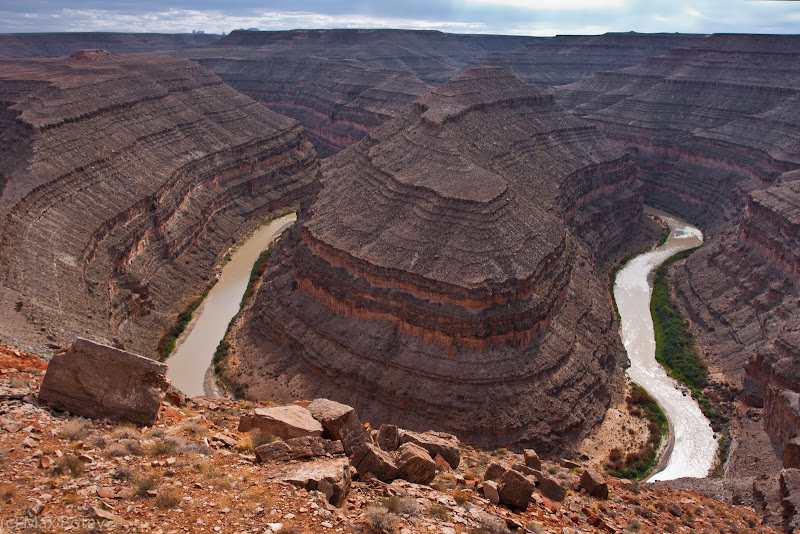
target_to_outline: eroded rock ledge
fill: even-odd
[[[189,61],[141,56],[119,56],[92,50],[82,52],[68,59],[2,61],[0,86],[0,312],[4,326],[2,336],[43,351],[64,343],[80,332],[154,357],[157,339],[202,288],[221,256],[241,233],[274,210],[293,203],[310,193],[317,171],[315,153],[297,122],[275,113],[228,87],[214,74]]]
[[[601,419],[609,398],[608,381],[622,355],[604,279],[593,267],[637,229],[641,212],[641,190],[627,156],[604,140],[597,130],[564,113],[549,94],[523,83],[502,69],[484,67],[469,70],[420,99],[408,113],[373,130],[365,139],[324,162],[322,188],[274,260],[254,301],[239,320],[231,338],[238,351],[225,377],[251,398],[285,399],[294,396],[326,396],[354,406],[374,425],[389,422],[413,429],[442,428],[476,444],[535,445],[542,450],[556,450]]]

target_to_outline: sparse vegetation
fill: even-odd
[[[430,517],[444,521],[450,521],[450,514],[449,510],[446,506],[439,504],[434,503],[429,506],[428,510],[428,514]]]
[[[391,534],[397,532],[399,524],[398,517],[394,514],[388,511],[388,509],[382,506],[374,506],[367,509],[365,513],[365,519],[372,533]]]
[[[0,486],[0,502],[7,503],[11,502],[15,497],[17,493],[17,489],[15,485],[10,483],[2,483]]]
[[[159,489],[154,502],[155,506],[164,509],[174,508],[180,504],[184,493],[178,487],[167,487]]]
[[[457,504],[460,506],[469,501],[471,494],[470,492],[459,490],[454,490],[452,495]]]
[[[656,358],[665,368],[670,376],[686,386],[697,401],[703,413],[709,420],[715,433],[719,436],[718,466],[722,465],[727,457],[730,444],[729,421],[727,417],[715,409],[710,398],[703,392],[708,383],[708,370],[707,365],[697,352],[689,325],[671,299],[668,275],[670,267],[676,262],[689,256],[695,249],[690,249],[674,255],[661,265],[655,272],[652,297],[650,307],[653,318],[656,346]]]
[[[386,508],[390,513],[412,515],[417,511],[418,506],[416,500],[409,497],[391,496],[382,499],[379,504]]]
[[[206,286],[200,295],[188,306],[186,310],[178,315],[176,322],[172,328],[166,332],[162,336],[157,345],[157,351],[160,356],[160,362],[166,360],[175,347],[177,340],[191,321],[193,314],[201,304],[211,290],[216,284],[218,280],[214,277]]]
[[[147,448],[147,452],[153,456],[161,456],[175,454],[184,443],[181,439],[175,436],[171,436],[161,439],[155,439]]]
[[[147,496],[149,491],[151,491],[158,487],[160,479],[155,473],[143,472],[136,475],[133,479],[133,484],[136,495],[142,497]]]
[[[613,476],[635,480],[643,478],[654,468],[657,462],[657,456],[663,437],[668,431],[668,422],[665,415],[655,400],[638,384],[631,383],[629,395],[626,400],[628,411],[636,417],[644,417],[647,421],[648,439],[643,448],[638,451],[632,451],[623,456],[623,451],[618,448],[612,449],[609,454],[609,462],[606,466],[607,471]]]
[[[66,454],[60,458],[55,462],[54,469],[54,474],[68,474],[74,478],[80,476],[84,471],[84,465],[82,461],[74,455]]]
[[[86,438],[89,434],[92,427],[91,422],[82,418],[74,418],[67,421],[62,427],[59,432],[59,435],[71,441],[74,441]]]

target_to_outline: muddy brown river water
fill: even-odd
[[[667,375],[665,369],[655,360],[655,345],[653,325],[649,307],[652,290],[651,273],[668,258],[681,251],[699,246],[703,243],[703,236],[700,230],[668,214],[648,209],[667,222],[671,230],[668,240],[660,247],[631,259],[618,273],[614,288],[614,293],[621,318],[621,336],[631,363],[628,374],[631,380],[639,384],[653,396],[666,414],[670,427],[670,442],[659,465],[661,469],[651,476],[647,481],[668,480],[683,477],[706,477],[716,458],[717,442],[709,421],[702,413],[698,405],[685,388]]]
[[[217,347],[224,335],[230,322],[239,310],[239,305],[248,283],[253,265],[261,252],[278,236],[295,222],[297,215],[293,213],[279,218],[258,229],[240,246],[234,251],[230,260],[223,267],[217,283],[211,290],[179,340],[175,350],[167,360],[168,370],[167,376],[175,387],[188,396],[214,395],[212,391],[205,391],[204,382],[205,376]]]

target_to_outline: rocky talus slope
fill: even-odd
[[[103,51],[80,51],[68,59],[8,60],[0,61],[0,319],[3,337],[48,353],[80,332],[154,357],[156,342],[205,285],[227,249],[239,236],[274,210],[293,203],[309,193],[317,174],[316,155],[298,122],[279,115],[227,86],[216,75],[189,61],[148,56],[119,56]]]
[[[800,321],[796,312],[800,303],[798,280],[798,225],[800,221],[800,104],[800,38],[796,36],[714,35],[693,46],[675,49],[630,68],[600,73],[554,90],[559,100],[574,113],[594,123],[619,145],[632,147],[647,202],[700,223],[708,235],[706,244],[675,269],[676,293],[687,311],[699,340],[699,348],[709,362],[716,378],[744,388],[743,405],[736,415],[735,430],[739,437],[728,469],[730,474],[751,475],[780,469],[778,452],[797,432],[800,409],[796,400],[800,389],[796,369],[800,363],[797,337]]]
[[[408,113],[377,128],[361,141],[324,162],[322,187],[274,258],[254,302],[237,321],[224,378],[248,398],[288,399],[303,396],[324,396],[346,402],[375,423],[392,422],[416,430],[434,425],[475,444],[535,445],[543,450],[559,449],[601,420],[609,399],[609,379],[624,357],[604,278],[594,267],[638,231],[642,195],[627,155],[604,140],[596,129],[566,114],[547,93],[520,81],[503,69],[485,67],[468,70],[417,101]]]
[[[233,400],[171,396],[161,404],[157,421],[149,427],[72,416],[40,406],[36,397],[45,365],[37,357],[0,344],[0,518],[0,532],[85,531],[153,533],[183,532],[316,534],[350,532],[439,533],[446,534],[509,533],[708,532],[778,532],[760,525],[753,510],[729,505],[688,490],[663,490],[598,475],[574,462],[550,463],[528,450],[524,456],[499,450],[490,453],[461,444],[447,450],[461,459],[456,468],[438,458],[430,483],[396,479],[389,484],[349,466],[350,460],[342,454],[342,443],[329,433],[330,421],[306,401],[279,408]],[[317,435],[273,441],[263,431],[238,431],[243,415],[278,412],[313,413],[327,423],[324,435]],[[362,441],[390,448],[390,432],[373,430],[366,424],[358,429]],[[332,485],[322,477],[330,465],[348,466]],[[436,436],[427,432],[415,438],[429,448]],[[300,454],[294,461],[268,453],[281,450]],[[399,446],[425,456],[425,449],[408,443]],[[299,429],[292,420],[284,420],[281,427]],[[319,443],[320,451],[301,445]]]

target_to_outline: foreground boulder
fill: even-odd
[[[424,448],[433,458],[438,454],[444,458],[451,468],[456,469],[460,463],[460,450],[458,446],[458,439],[454,436],[448,434],[436,433],[420,433],[408,431],[400,431],[400,443],[414,443]]]
[[[321,423],[327,433],[332,439],[341,441],[348,456],[355,454],[361,447],[367,443],[367,436],[361,423],[353,408],[349,406],[327,399],[316,399],[309,405],[308,410],[315,419]]]
[[[524,449],[524,461],[526,466],[533,469],[540,471],[542,470],[542,466],[541,461],[537,453],[532,449]]]
[[[567,490],[560,484],[553,479],[548,477],[542,477],[539,481],[539,488],[543,496],[544,496],[553,501],[563,501],[567,494]]]
[[[340,459],[321,459],[295,464],[277,466],[267,472],[269,478],[280,480],[310,491],[319,491],[325,495],[329,503],[335,506],[342,506],[351,486],[350,465],[346,459]]]
[[[581,476],[580,485],[592,496],[597,498],[606,499],[608,498],[608,486],[604,478],[596,471],[590,468],[585,468]]]
[[[259,460],[264,463],[280,461],[287,461],[320,456],[342,454],[344,451],[340,441],[330,441],[317,436],[307,436],[281,441],[276,441],[259,446],[255,450]]]
[[[399,477],[413,483],[428,484],[433,480],[436,474],[436,464],[427,451],[418,445],[411,443],[406,443],[398,448],[395,464],[396,463]]]
[[[318,437],[322,435],[323,427],[317,420],[313,418],[309,410],[304,407],[293,405],[264,408],[257,408],[252,414],[244,415],[240,418],[238,429],[241,432],[247,432],[257,428],[268,434],[278,437],[285,440],[295,438],[309,436]]]
[[[398,470],[393,458],[390,454],[371,444],[364,444],[355,454],[352,460],[352,464],[356,469],[362,481],[370,474],[381,481],[390,482],[396,478]]]
[[[63,353],[56,354],[50,362],[39,392],[39,402],[57,410],[66,410],[73,414],[91,418],[121,420],[149,426],[156,421],[162,397],[170,385],[166,377],[167,365],[138,355],[78,337]]]
[[[500,502],[513,509],[526,510],[535,487],[534,483],[530,481],[527,477],[518,471],[508,470],[502,476],[499,492],[499,496]]]

